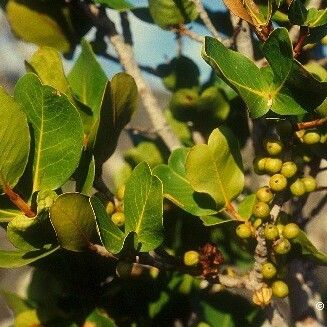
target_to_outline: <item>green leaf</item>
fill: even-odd
[[[39,215],[35,218],[28,218],[24,215],[20,215],[16,217],[10,221],[7,227],[7,237],[10,242],[17,248],[24,251],[46,248],[56,243],[55,235],[47,214],[45,213]]]
[[[244,220],[248,220],[251,217],[252,213],[253,207],[256,201],[256,196],[255,194],[251,194],[247,196],[240,202],[238,209],[238,212],[243,219],[244,217]]]
[[[24,266],[38,260],[51,254],[59,249],[59,247],[53,247],[53,248],[45,250],[25,251],[12,251],[0,250],[0,268],[16,268]]]
[[[13,312],[15,316],[16,316],[25,311],[31,310],[33,308],[31,304],[28,303],[28,301],[22,298],[16,294],[15,293],[2,290],[3,291],[0,291],[1,296],[5,299],[6,303],[10,308]]]
[[[209,194],[215,201],[217,206],[217,210],[222,210],[229,204],[231,200],[238,196],[243,189],[244,185],[244,179],[242,161],[237,140],[228,128],[222,127],[214,130],[211,134],[208,141],[208,145],[204,144],[198,144],[191,149],[186,160],[186,178],[190,183],[195,191]]]
[[[185,169],[185,165],[186,159],[189,149],[185,148],[181,148],[174,151],[169,158],[168,165],[160,165],[155,168],[153,172],[163,182],[163,190],[164,196],[182,209],[196,216],[200,216],[211,215],[217,212],[216,210],[216,206],[212,198],[203,194],[194,192],[193,188],[189,182],[185,177],[186,174]]]
[[[40,79],[43,84],[51,86],[62,93],[66,94],[71,99],[71,92],[69,84],[65,75],[62,62],[61,57],[58,51],[53,48],[47,47],[44,46],[38,49],[33,55],[30,60],[26,62],[27,69],[36,74]]]
[[[108,251],[115,254],[121,251],[124,243],[125,238],[125,234],[112,222],[100,200],[96,197],[90,197],[90,201],[94,214],[96,221],[98,232],[102,243]]]
[[[65,183],[77,167],[81,153],[83,140],[83,128],[81,119],[76,109],[69,101],[65,95],[49,86],[42,85],[37,76],[29,72],[17,82],[15,90],[15,100],[21,104],[23,110],[27,115],[34,129],[35,147],[35,155],[33,165],[33,192],[43,189],[56,189]]]
[[[140,251],[145,252],[151,251],[160,245],[163,240],[163,227],[162,223],[163,207],[163,193],[162,184],[159,178],[153,175],[149,167],[146,163],[140,163],[133,171],[128,181],[127,180],[124,196],[124,211],[126,219],[125,224],[125,233],[135,232],[136,236],[136,242],[137,248],[140,244]]]
[[[80,252],[88,249],[91,243],[94,242],[96,234],[96,226],[93,211],[89,201],[89,197],[78,193],[66,193],[59,196],[51,207],[50,210],[50,219],[57,235],[57,238],[61,247],[71,251]]]
[[[107,81],[107,78],[105,73],[97,61],[90,44],[86,40],[82,40],[81,45],[82,51],[69,74],[68,79],[74,93],[80,102],[91,108],[94,114],[95,120],[98,118],[99,112],[101,105],[103,95]]]
[[[89,314],[85,321],[83,326],[88,327],[86,326],[93,327],[115,327],[117,326],[113,320],[107,316],[107,314],[99,309],[95,309]]]
[[[113,9],[119,10],[121,11],[128,10],[133,8],[135,7],[128,2],[129,1],[123,0],[94,0],[95,3],[99,3],[107,6]]]
[[[270,35],[268,39],[263,46],[263,51],[270,66],[262,69],[257,68],[253,62],[242,54],[235,52],[224,47],[222,43],[213,38],[206,37],[203,53],[204,58],[228,84],[238,92],[246,104],[250,112],[251,117],[256,118],[260,117],[267,113],[270,109],[277,114],[286,115],[298,115],[313,111],[327,97],[327,83],[320,82],[307,72],[300,63],[293,58],[292,45],[286,28],[277,28]]]
[[[0,160],[0,192],[6,184],[12,187],[14,187],[23,173],[27,164],[30,147],[30,135],[26,115],[20,110],[20,106],[16,103],[12,97],[8,95],[4,89],[0,87],[0,153],[1,153]]]
[[[293,0],[290,5],[289,7],[288,14],[289,19],[292,24],[299,25],[304,25],[308,15],[308,11],[302,1],[303,0]]]
[[[326,24],[327,24],[327,9],[323,9],[319,10],[315,8],[310,8],[308,11],[308,13],[307,18],[305,23],[311,28],[322,26]]]
[[[208,323],[212,326],[229,327],[234,327],[235,325],[233,318],[231,314],[217,309],[209,304],[205,302],[201,302],[201,306],[203,311],[203,316]]]
[[[322,265],[327,265],[327,254],[324,253],[318,250],[311,242],[303,231],[300,231],[300,234],[294,239],[291,242],[300,246],[300,254],[305,257],[306,257],[311,260],[315,261]]]
[[[202,221],[204,226],[211,226],[223,224],[225,223],[236,222],[236,220],[232,219],[223,211],[215,215],[203,216],[200,217],[201,221]]]
[[[150,141],[144,141],[140,142],[136,147],[131,148],[124,153],[124,159],[133,167],[137,166],[140,163],[144,161],[152,168],[162,163],[163,163],[164,160],[160,151],[160,150],[155,141],[148,140]]]
[[[6,6],[6,16],[14,33],[24,41],[34,43],[40,46],[50,46],[62,52],[69,52],[70,48],[70,44],[62,29],[52,17],[29,7],[28,4],[18,0],[9,0]]]
[[[271,106],[271,102],[269,99],[269,85],[263,76],[259,68],[247,57],[237,52],[227,49],[222,43],[215,39],[210,37],[206,37],[202,55],[205,60],[219,75],[222,79],[236,91],[237,91],[245,102],[249,110],[252,117],[256,118],[261,116],[268,112]]]
[[[17,210],[5,209],[0,209],[0,223],[12,221],[11,220],[14,218],[20,214],[21,214],[21,212]]]
[[[179,25],[187,23],[194,20],[198,17],[198,13],[195,6],[193,2],[189,0],[149,0],[149,7],[150,13],[155,23],[162,28],[167,29]]]
[[[138,92],[136,84],[133,78],[129,75],[125,73],[117,73],[112,80],[110,84],[108,81],[105,91],[101,107],[100,116],[100,120],[98,124],[94,146],[94,154],[96,166],[100,166],[109,158],[116,148],[119,136],[122,130],[130,120],[137,107]]]

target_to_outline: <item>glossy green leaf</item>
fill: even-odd
[[[231,200],[238,196],[243,189],[244,185],[244,178],[242,165],[242,161],[237,140],[233,135],[229,129],[222,127],[214,130],[209,137],[208,144],[198,144],[191,149],[186,160],[186,178],[190,183],[195,191],[209,194],[215,200],[218,210],[224,209],[229,204]]]
[[[198,13],[195,6],[193,2],[189,0],[149,0],[149,7],[150,13],[155,23],[162,28],[167,29],[182,24],[184,24],[196,19],[198,17]]]
[[[51,245],[56,243],[55,235],[47,214],[43,213],[34,218],[28,218],[24,215],[20,215],[16,217],[10,221],[7,227],[7,237],[10,242],[18,249],[27,251],[45,248],[49,248]]]
[[[203,216],[200,217],[201,221],[202,221],[204,226],[213,226],[222,224],[226,223],[235,222],[237,221],[232,219],[223,211],[215,215]]]
[[[81,119],[76,109],[69,101],[65,95],[49,86],[42,85],[37,76],[29,72],[17,82],[15,90],[15,100],[21,104],[23,110],[27,115],[34,129],[35,147],[35,155],[33,165],[33,192],[43,189],[56,189],[66,182],[77,167],[81,153],[83,138],[83,128]]]
[[[327,265],[327,254],[324,253],[318,250],[311,242],[303,231],[300,231],[300,234],[296,238],[292,240],[292,243],[295,244],[299,245],[300,249],[300,253],[301,255],[306,257],[311,260],[315,261],[322,265]]]
[[[50,209],[50,219],[56,232],[57,238],[62,248],[73,251],[80,252],[88,249],[91,243],[94,242],[96,234],[96,226],[93,211],[89,201],[89,197],[78,193],[67,193],[60,195]]]
[[[305,24],[311,28],[322,26],[326,24],[327,24],[327,9],[323,9],[319,10],[315,8],[310,8],[308,11],[308,13],[306,21]]]
[[[245,219],[243,220],[247,220],[251,217],[252,213],[253,207],[256,201],[256,196],[255,194],[251,194],[247,196],[240,202],[238,209],[238,212],[241,217]]]
[[[303,0],[293,0],[290,5],[289,7],[288,14],[289,19],[292,24],[298,25],[302,25],[304,24],[306,20],[308,15],[308,11],[302,1]]]
[[[91,197],[90,201],[94,214],[96,220],[97,228],[101,241],[105,247],[108,251],[115,254],[121,251],[124,243],[125,238],[125,234],[114,224],[108,215],[104,207],[99,199],[95,197]]]
[[[189,149],[185,148],[181,148],[174,151],[169,158],[168,165],[160,165],[155,168],[153,172],[163,182],[163,190],[164,196],[182,209],[196,216],[200,216],[211,215],[217,212],[216,210],[216,206],[212,198],[204,194],[194,192],[193,188],[189,182],[185,177],[186,174],[185,169],[185,165],[186,159]]]
[[[11,187],[15,186],[22,175],[25,169],[27,163],[30,147],[30,135],[26,116],[19,106],[12,97],[8,95],[4,89],[0,87],[0,153],[1,153],[0,160],[0,193],[4,186],[8,185]]]
[[[128,10],[133,8],[135,7],[128,2],[129,1],[123,0],[94,0],[95,3],[99,3],[107,6],[113,9],[119,10],[121,11]]]
[[[133,78],[129,75],[125,73],[118,73],[113,78],[106,86],[100,112],[100,120],[98,124],[97,132],[94,145],[94,154],[96,166],[99,166],[107,160],[116,148],[119,136],[122,130],[130,120],[137,107],[138,92],[136,84]]]
[[[82,51],[69,74],[68,79],[74,93],[77,97],[79,101],[91,108],[94,114],[95,120],[98,117],[104,91],[106,86],[107,78],[105,73],[96,59],[91,46],[86,40],[82,40],[81,44],[82,48]]]
[[[312,111],[327,97],[327,83],[322,83],[317,80],[303,68],[300,63],[293,58],[292,44],[289,38],[288,31],[284,28],[277,28],[270,35],[268,39],[263,46],[263,51],[270,66],[262,69],[257,68],[253,62],[242,54],[235,52],[224,47],[222,43],[213,38],[206,37],[203,53],[204,58],[228,84],[238,92],[245,102],[250,112],[251,117],[256,118],[263,116],[270,110],[282,115],[298,115],[303,114],[308,111]]]
[[[145,163],[141,163],[133,170],[132,174],[126,184],[124,199],[124,211],[126,219],[125,226],[125,233],[135,232],[136,236],[136,246],[140,246],[140,251],[145,252],[151,251],[160,245],[163,240],[163,225],[162,221],[163,209],[163,188],[160,179],[152,174],[149,166]]]
[[[15,268],[24,266],[47,256],[51,254],[59,249],[59,247],[53,247],[53,248],[45,250],[23,251],[14,251],[0,250],[0,268]]]
[[[53,48],[44,46],[38,49],[33,55],[30,60],[26,62],[27,69],[36,74],[40,79],[43,84],[51,86],[60,92],[66,94],[71,99],[71,91],[66,77],[64,71],[62,62],[61,57],[58,51]]]
[[[113,320],[107,316],[107,314],[99,309],[95,309],[88,315],[84,323],[84,326],[87,327],[115,327],[117,326]]]
[[[9,0],[6,6],[6,12],[8,20],[13,31],[16,35],[25,41],[34,43],[41,46],[49,46],[57,49],[62,52],[68,52],[70,49],[70,44],[61,27],[53,18],[46,14],[38,11],[31,7],[29,7],[27,2],[25,3],[18,0]]]

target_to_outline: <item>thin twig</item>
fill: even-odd
[[[298,129],[300,130],[305,129],[309,129],[324,125],[325,124],[327,123],[327,118],[320,118],[322,119],[318,119],[311,121],[298,123],[297,126]]]

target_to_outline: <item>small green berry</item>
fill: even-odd
[[[275,297],[283,298],[287,296],[289,293],[289,289],[286,283],[282,281],[278,280],[276,281],[274,281],[271,287],[272,287],[272,292]]]
[[[115,210],[115,206],[113,202],[111,201],[109,201],[106,207],[106,211],[108,215],[112,215],[113,214]]]
[[[273,174],[277,173],[281,170],[282,166],[282,160],[277,158],[267,158],[265,164],[265,171],[269,174]]]
[[[269,187],[268,186],[264,186],[264,187],[259,188],[256,193],[256,197],[259,201],[263,202],[268,203],[272,200],[274,196]]]
[[[120,185],[117,190],[116,194],[116,198],[120,201],[122,201],[124,197],[125,187],[125,185]]]
[[[257,218],[264,218],[269,217],[270,213],[270,209],[268,204],[264,202],[257,202],[253,207],[252,211],[253,215]]]
[[[317,189],[317,184],[316,179],[311,176],[305,176],[307,177],[303,177],[301,180],[304,185],[306,193],[307,192],[311,192]]]
[[[283,229],[282,234],[285,238],[290,239],[292,239],[298,236],[300,232],[300,229],[298,225],[294,223],[290,223],[286,225],[285,225]]]
[[[269,181],[269,185],[272,190],[276,192],[279,192],[285,189],[287,185],[287,180],[285,176],[281,174],[276,174],[272,176]]]
[[[290,178],[294,176],[295,175],[297,171],[297,167],[295,163],[291,161],[287,161],[289,162],[284,162],[281,169],[280,173],[286,177],[286,178]]]
[[[279,237],[279,232],[278,228],[275,225],[269,224],[265,227],[264,231],[264,235],[267,240],[273,240]]]
[[[305,184],[301,181],[303,180],[298,179],[297,180],[293,182],[290,186],[290,190],[293,195],[298,197],[304,195],[306,191],[305,186]]]
[[[308,131],[304,134],[303,139],[303,141],[304,143],[309,145],[319,143],[320,141],[320,134],[318,132],[314,131]]]
[[[120,212],[116,212],[112,214],[111,219],[115,225],[117,225],[119,227],[123,226],[125,222],[125,217],[124,213]]]
[[[193,266],[198,264],[200,259],[200,254],[196,251],[191,250],[184,253],[184,257],[183,260],[185,265],[188,266]]]
[[[253,226],[256,230],[262,223],[262,219],[259,218],[255,220],[253,224]]]
[[[256,157],[253,162],[253,167],[256,174],[261,175],[265,173],[265,165],[267,158],[265,157]]]
[[[273,246],[273,250],[278,254],[286,254],[290,251],[291,247],[291,243],[287,239],[283,238],[278,240],[277,240]]]
[[[276,275],[277,271],[275,267],[272,263],[268,262],[267,262],[262,265],[261,272],[262,276],[266,279],[270,279],[274,277]]]
[[[249,224],[245,223],[242,223],[244,224],[240,224],[236,229],[236,232],[237,236],[243,239],[249,238],[252,234],[251,226]]]
[[[274,138],[269,138],[264,141],[264,147],[268,154],[275,156],[280,154],[282,152],[283,148],[283,144],[281,141]]]

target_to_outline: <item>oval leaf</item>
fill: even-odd
[[[185,177],[185,162],[189,149],[183,148],[174,151],[171,155],[169,159],[168,165],[160,165],[155,168],[153,172],[162,181],[164,196],[182,209],[196,216],[202,216],[211,215],[217,212],[215,208],[216,206],[211,197],[204,194],[194,192],[194,191],[190,183]]]
[[[138,165],[133,171],[126,185],[124,197],[124,211],[126,219],[125,226],[125,233],[135,232],[137,239],[137,246],[141,245],[140,251],[145,252],[151,251],[160,245],[163,240],[163,226],[162,222],[163,210],[163,193],[162,184],[159,178],[152,175],[151,171],[148,165],[143,162]]]
[[[115,254],[121,251],[124,243],[125,238],[125,234],[112,222],[100,200],[96,197],[92,197],[90,200],[91,205],[93,209],[94,214],[96,221],[98,232],[101,240],[106,249],[110,252]]]
[[[75,108],[69,101],[66,96],[49,86],[42,85],[37,76],[29,72],[17,82],[15,90],[15,98],[21,105],[23,110],[27,115],[34,129],[35,147],[35,155],[33,165],[33,192],[43,189],[56,189],[65,183],[72,174],[78,165],[83,143],[83,128],[80,116]]]
[[[89,248],[90,243],[94,241],[96,233],[96,227],[93,210],[89,202],[89,197],[78,193],[66,193],[59,196],[51,207],[50,210],[50,219],[56,232],[59,243],[62,247],[68,250],[79,252],[86,250]]]
[[[8,18],[10,25],[15,34],[25,41],[41,45],[50,46],[55,48],[62,52],[68,52],[70,49],[70,44],[62,29],[54,19],[48,15],[37,11],[28,6],[28,5],[17,0],[9,0],[6,7],[7,18]]]
[[[28,158],[30,146],[30,135],[26,115],[20,110],[20,106],[16,103],[12,97],[7,94],[3,88],[0,88],[0,153],[1,153],[0,160],[0,192],[5,185],[8,185],[14,188],[25,169]]]
[[[198,144],[191,149],[187,157],[186,164],[186,178],[190,183],[195,191],[209,194],[215,201],[217,206],[217,210],[222,210],[229,204],[231,200],[240,194],[244,186],[244,178],[242,165],[242,161],[237,140],[227,128],[216,128],[211,134],[208,141],[208,145],[204,144]]]

